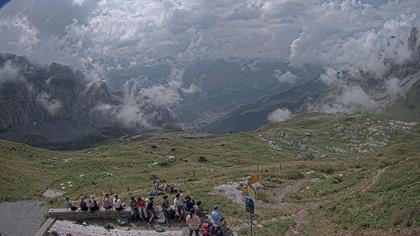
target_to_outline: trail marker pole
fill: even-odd
[[[250,213],[250,235],[253,236],[253,213]]]
[[[259,172],[259,167],[257,163],[257,172],[248,177],[248,181],[246,191],[249,194],[245,197],[245,201],[246,211],[250,216],[250,235],[253,236],[253,215],[255,212],[255,197],[254,199],[255,194],[255,190],[252,185],[252,184],[260,182],[262,178],[261,174]]]
[[[245,199],[246,206],[246,210],[250,215],[250,230],[251,236],[253,236],[253,222],[254,206],[254,198],[250,196],[247,196]]]

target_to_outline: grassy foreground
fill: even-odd
[[[158,177],[164,183],[176,183],[179,189],[202,201],[206,210],[216,203],[220,204],[231,225],[236,227],[241,234],[246,235],[247,216],[244,207],[223,196],[210,194],[215,186],[231,181],[237,182],[255,171],[257,166],[262,173],[264,187],[256,193],[258,201],[255,218],[257,235],[278,235],[287,231],[294,231],[308,235],[322,235],[349,232],[369,232],[373,230],[384,233],[396,228],[407,230],[418,229],[420,220],[420,132],[417,124],[389,120],[373,116],[357,116],[306,114],[282,123],[271,124],[252,132],[224,135],[206,135],[183,133],[161,134],[154,136],[126,138],[110,144],[73,152],[55,152],[0,140],[0,201],[13,201],[23,199],[36,199],[52,206],[62,206],[63,198],[47,199],[42,197],[42,190],[49,187],[61,190],[74,199],[81,195],[88,196],[92,194],[99,196],[106,192],[120,194],[125,200],[134,195],[145,195],[151,188],[151,178]]]

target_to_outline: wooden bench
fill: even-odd
[[[118,217],[131,217],[131,210],[127,208],[121,211],[116,211],[112,209],[107,210],[103,209],[98,210],[93,213],[92,214],[89,210],[84,212],[79,210],[73,211],[69,209],[63,208],[57,208],[53,209],[50,209],[47,214],[49,218],[52,218],[66,220],[92,219],[115,219]]]

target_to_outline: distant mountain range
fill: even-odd
[[[106,83],[100,80],[89,80],[79,71],[73,71],[70,67],[54,63],[50,65],[41,65],[33,63],[23,57],[9,54],[0,54],[0,138],[12,140],[50,148],[77,148],[91,145],[99,141],[128,133],[146,129],[146,127],[124,127],[113,117],[111,112],[101,112],[101,106],[105,105],[113,107],[117,110],[123,103],[122,94],[111,92]],[[168,110],[163,107],[151,107],[146,105],[142,108],[158,115],[148,118],[148,122],[159,127],[174,127],[174,121]]]
[[[411,59],[402,64],[398,64],[390,62],[388,70],[383,76],[379,77],[369,73],[360,72],[360,78],[352,78],[350,73],[337,72],[337,76],[346,77],[344,81],[348,83],[345,88],[352,86],[358,86],[371,98],[375,105],[370,110],[368,106],[359,110],[355,109],[354,112],[359,113],[369,112],[374,113],[383,113],[388,116],[395,117],[404,120],[418,120],[420,116],[420,36],[417,28],[413,28],[406,44],[411,52]],[[333,88],[324,83],[318,75],[317,78],[308,81],[271,96],[267,96],[256,101],[242,106],[236,109],[208,125],[203,128],[204,131],[211,132],[236,132],[252,130],[257,128],[268,122],[268,115],[277,109],[287,109],[296,114],[311,111],[320,111],[321,107],[331,104],[334,97],[342,88]],[[397,82],[394,89],[397,90],[397,94],[387,91],[387,81],[383,78],[395,78]]]
[[[310,111],[322,111],[322,107],[334,103],[334,96],[346,88],[335,88],[327,85],[320,75],[325,72],[320,66],[309,65],[299,68],[290,67],[286,62],[276,60],[226,59],[204,59],[182,66],[182,87],[176,91],[180,97],[179,101],[170,105],[151,102],[149,95],[143,95],[143,89],[167,83],[172,79],[171,68],[176,62],[167,58],[147,66],[143,65],[125,70],[114,70],[109,72],[108,77],[101,80],[88,78],[81,72],[60,64],[43,65],[32,62],[24,57],[8,54],[0,54],[0,138],[11,140],[54,149],[66,149],[87,147],[110,138],[153,130],[179,129],[198,130],[208,132],[238,132],[256,129],[268,122],[269,115],[277,109],[286,109],[294,114]],[[385,78],[396,78],[397,84],[394,89],[401,92],[393,94],[387,92],[389,86],[384,78],[362,71],[357,79],[345,71],[337,72],[337,76],[346,77],[347,86],[356,86],[364,91],[374,102],[377,107],[371,110],[361,109],[354,112],[383,112],[402,119],[417,119],[420,115],[420,88],[420,38],[417,29],[413,28],[407,43],[412,58],[403,64],[389,63]]]

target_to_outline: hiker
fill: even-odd
[[[120,211],[124,209],[122,204],[121,200],[118,195],[115,195],[114,199],[113,200],[114,209],[117,211]]]
[[[77,207],[73,206],[73,205],[69,198],[67,196],[65,199],[65,206],[67,210],[71,209],[69,210],[74,211],[78,209]]]
[[[220,226],[223,222],[224,224],[224,219],[220,213],[219,210],[219,205],[214,205],[213,208],[213,210],[211,214],[211,219],[212,219],[214,224]]]
[[[137,200],[137,205],[139,209],[140,217],[141,221],[146,220],[147,216],[146,207],[146,202],[142,197],[138,197]]]
[[[196,214],[201,218],[202,218],[206,215],[206,211],[205,213],[204,210],[201,204],[203,203],[201,201],[197,201],[195,206],[194,207],[196,211]]]
[[[171,227],[170,222],[170,215],[171,211],[170,204],[168,199],[168,195],[164,195],[163,198],[163,202],[161,203],[161,207],[164,215],[165,221],[168,227]]]
[[[194,210],[195,201],[190,197],[192,196],[186,196],[185,199],[185,210],[188,212],[192,210],[193,208]]]
[[[132,219],[135,220],[140,220],[140,215],[139,210],[136,199],[132,196],[130,199],[130,207],[132,214]]]
[[[85,203],[83,195],[81,198],[80,196],[80,201],[79,205],[81,210],[83,211],[87,211],[89,210],[89,206],[88,208],[86,201]]]
[[[91,195],[91,199],[89,201],[89,208],[92,214],[96,211],[99,210],[99,206],[93,195]]]
[[[177,193],[174,200],[175,214],[177,220],[180,221],[183,219],[184,211],[184,201],[181,197],[181,194],[179,193]]]
[[[158,195],[164,190],[160,185],[160,181],[157,179],[153,181],[153,187],[154,195]]]
[[[187,216],[186,221],[187,224],[189,229],[189,236],[192,236],[193,234],[193,232],[195,232],[195,236],[199,236],[200,220],[200,218],[195,214],[195,210],[196,209],[192,208],[189,215]]]
[[[209,235],[216,236],[223,236],[224,234],[222,229],[221,226],[215,224],[213,225],[209,228]]]
[[[165,192],[170,193],[174,193],[178,191],[175,184],[171,183],[170,184],[166,184],[165,187]]]
[[[153,222],[156,215],[154,202],[154,198],[153,196],[149,198],[149,202],[148,202],[146,207],[148,218],[149,216],[149,222],[147,223],[151,224]]]
[[[208,218],[209,217],[204,217],[203,220],[201,227],[201,230],[202,236],[207,236],[211,235],[209,234],[210,230],[209,232],[210,228],[210,222]]]
[[[106,193],[103,199],[103,205],[104,209],[108,210],[112,208],[112,203],[110,199],[110,197],[108,193]]]

